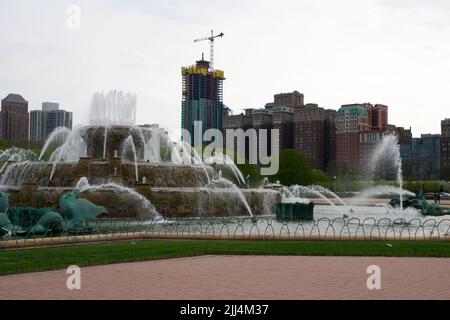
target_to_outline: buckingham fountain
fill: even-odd
[[[76,232],[90,228],[90,222],[103,223],[153,223],[172,228],[186,224],[197,231],[198,224],[207,223],[205,231],[223,233],[231,225],[250,234],[255,231],[286,236],[298,235],[301,230],[304,237],[314,237],[330,231],[357,236],[362,232],[371,236],[375,232],[395,235],[394,226],[404,233],[404,228],[416,227],[418,232],[426,232],[430,237],[440,228],[447,228],[449,211],[427,202],[424,198],[403,189],[402,172],[398,141],[396,135],[386,135],[378,145],[373,153],[367,172],[374,176],[379,169],[395,178],[396,186],[375,186],[362,191],[352,198],[342,199],[334,192],[321,186],[283,185],[271,183],[266,177],[259,188],[248,188],[244,177],[232,160],[224,154],[218,152],[204,160],[197,151],[184,141],[172,141],[166,132],[155,126],[136,126],[136,97],[128,93],[112,91],[108,93],[98,93],[93,96],[88,124],[76,126],[73,130],[58,128],[49,136],[39,156],[27,150],[14,148],[3,151],[0,156],[4,163],[0,169],[0,234],[41,234],[61,230]],[[375,197],[381,197],[385,202],[368,201]],[[449,228],[441,233],[448,235]]]
[[[281,202],[281,194],[276,190],[266,188],[256,189],[243,188],[244,178],[233,162],[224,155],[215,154],[214,158],[203,161],[195,149],[183,142],[173,142],[166,132],[156,127],[136,126],[136,96],[118,91],[112,91],[108,93],[97,93],[93,96],[88,124],[77,126],[70,130],[63,128],[56,129],[48,138],[38,159],[18,159],[11,157],[1,169],[0,184],[3,192],[9,193],[9,206],[25,206],[39,208],[47,207],[58,208],[63,195],[76,190],[78,196],[106,209],[107,213],[97,218],[132,218],[145,219],[187,217],[236,216],[248,216],[274,213],[277,202]],[[222,176],[222,172],[229,172],[234,179],[227,179]],[[225,161],[217,161],[220,157]]]

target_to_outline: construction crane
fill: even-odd
[[[214,67],[214,39],[219,37],[223,37],[224,35],[225,34],[221,32],[220,34],[214,35],[213,30],[211,30],[211,36],[209,37],[202,38],[198,39],[195,39],[194,42],[198,42],[208,40],[210,41],[210,67],[212,71]]]

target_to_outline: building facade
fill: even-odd
[[[29,123],[28,102],[20,94],[10,94],[1,101],[0,123],[0,128],[1,138],[11,142],[29,142]]]
[[[252,127],[252,123],[253,119],[252,114],[253,109],[248,108],[250,109],[246,109],[243,111],[245,112],[238,115],[228,115],[224,116],[223,121],[223,128],[226,129],[243,129],[244,131]]]
[[[236,137],[234,141],[227,141],[227,129],[234,130],[242,129],[244,132],[252,128],[253,118],[252,113],[253,109],[244,109],[245,112],[238,115],[228,115],[224,116],[223,121],[223,138],[224,148],[227,148],[227,143],[234,144],[234,150],[226,150],[228,151],[232,151],[236,153],[237,151],[237,144],[238,142]],[[244,141],[245,147],[245,155],[238,155],[247,159],[250,159],[250,144],[247,136]]]
[[[194,137],[194,124],[197,120],[202,123],[202,134],[209,129],[217,129],[222,130],[223,126],[222,120],[223,118],[223,90],[224,72],[220,70],[214,70],[210,68],[210,62],[203,60],[196,61],[195,66],[183,67],[181,71],[182,75],[182,129],[187,130],[190,134],[190,143],[194,146],[194,138],[201,142],[201,137]]]
[[[336,158],[336,119],[337,111],[332,109],[324,109],[324,123],[325,127],[324,130],[325,134],[324,155],[324,169],[331,169],[330,166],[335,166]]]
[[[441,134],[422,134],[420,138],[413,138],[411,146],[411,169],[410,167],[411,174],[410,178],[420,180],[431,180],[440,178],[441,170]]]
[[[359,158],[360,164],[360,168],[369,162],[375,149],[381,141],[386,134],[395,132],[395,126],[388,124],[388,108],[386,105],[378,104],[373,105],[369,103],[365,103],[362,105],[366,108],[368,116],[368,124],[365,128],[360,134],[360,154]]]
[[[42,110],[32,110],[30,113],[30,140],[34,142],[40,142],[45,141],[48,137],[56,128],[61,127],[65,127],[72,130],[73,120],[73,113],[63,110],[59,110],[59,103],[45,102],[42,105]]]
[[[275,140],[272,142],[278,144],[278,150],[292,149],[294,144],[294,108],[290,107],[276,106],[271,109],[272,117],[272,128],[278,130],[278,137],[273,139]]]
[[[338,111],[336,117],[336,161],[339,168],[352,170],[359,168],[360,160],[360,138],[361,132],[365,132],[368,131],[369,125],[369,115],[366,107],[362,104],[351,104],[349,105],[343,105]]]
[[[257,159],[258,164],[260,162],[259,155],[260,150],[265,152],[269,157],[274,149],[274,143],[279,151],[293,148],[294,138],[294,108],[281,106],[276,106],[272,103],[267,103],[264,108],[256,109],[245,109],[245,114],[225,116],[223,120],[225,134],[228,129],[236,130],[241,128],[245,133],[245,146],[246,158],[250,160],[252,154],[253,159]],[[274,129],[278,130],[278,136],[273,136],[271,130]],[[250,138],[254,139],[256,146],[250,145]],[[235,152],[237,145],[237,138],[235,138]],[[263,134],[265,134],[265,139],[262,141]],[[246,132],[249,129],[253,129],[253,131]],[[223,138],[227,139],[226,133]]]
[[[450,118],[447,118],[441,121],[441,178],[443,179],[450,180]]]
[[[395,131],[397,135],[398,139],[399,145],[407,145],[411,144],[412,140],[412,132],[411,127],[408,129],[403,128],[405,127],[395,127]]]
[[[403,127],[395,127],[394,132],[397,134],[400,151],[400,155],[402,163],[402,173],[404,179],[409,179],[411,176],[411,154],[412,136],[412,132],[411,128],[407,129]]]
[[[268,155],[268,156],[272,155],[272,140],[271,129],[273,129],[273,115],[270,109],[263,108],[265,109],[256,109],[252,111],[252,128],[256,130],[257,138],[257,144],[256,148],[257,158],[257,162],[260,163],[261,161],[259,154],[263,153]],[[267,133],[266,134],[266,141],[263,141],[260,139],[263,132]]]
[[[302,108],[296,108],[294,118],[294,148],[303,154],[306,160],[314,167],[322,170],[326,169],[329,163],[335,159],[335,137],[336,125],[335,127],[336,114],[336,110],[326,110],[320,107],[316,104],[307,104]]]
[[[43,141],[46,139],[46,116],[45,118],[46,113],[42,110],[33,110],[31,111],[30,112],[30,141],[34,142],[38,142]]]
[[[381,104],[362,103],[358,104],[343,105],[338,111],[336,119],[336,161],[339,168],[350,170],[358,170],[364,168],[372,156],[373,152],[385,135],[391,132],[395,132],[395,126],[388,125],[388,106]]]
[[[274,95],[274,99],[273,106],[280,107],[286,107],[295,108],[304,106],[304,96],[303,94],[298,92],[299,91],[294,91],[291,93],[282,93],[276,94]]]
[[[59,103],[51,102],[43,102],[42,105],[42,110],[46,112],[59,110]]]

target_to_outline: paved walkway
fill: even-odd
[[[398,258],[376,257],[314,257],[292,256],[203,256],[197,257],[86,267],[81,269],[81,290],[67,290],[66,285],[67,275],[64,270],[23,274],[0,277],[0,299],[382,299],[450,299],[450,258]],[[378,265],[381,269],[381,290],[368,291],[366,283],[368,275],[365,271],[369,265]]]

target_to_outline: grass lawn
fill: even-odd
[[[360,240],[330,241],[293,241],[271,240],[249,240],[245,241],[231,240],[143,240],[141,241],[129,241],[86,244],[12,250],[0,250],[0,275],[23,272],[40,271],[65,268],[72,264],[84,266],[135,261],[139,261],[190,256],[218,254],[239,255],[314,255],[355,256],[395,256],[450,257],[450,241],[409,241],[405,240],[395,241]]]

